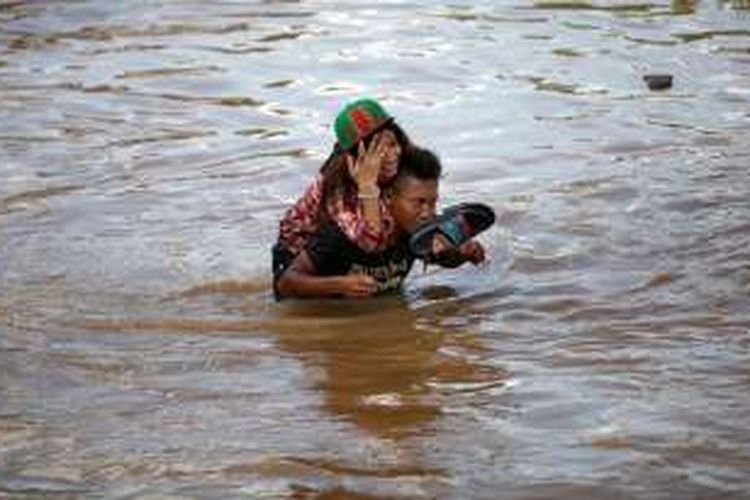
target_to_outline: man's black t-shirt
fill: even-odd
[[[378,292],[383,292],[398,289],[408,274],[414,261],[413,255],[409,251],[408,240],[405,236],[381,252],[375,252],[369,253],[364,251],[346,237],[335,223],[329,222],[323,224],[310,238],[306,246],[306,250],[316,270],[316,274],[322,276],[337,276],[358,273],[366,274],[374,278],[378,283]]]

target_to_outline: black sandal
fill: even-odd
[[[437,235],[442,235],[456,248],[493,225],[496,219],[494,211],[489,206],[479,203],[461,203],[447,208],[434,220],[422,226],[413,233],[409,241],[409,246],[413,255],[429,262],[435,261],[433,246],[434,240]]]

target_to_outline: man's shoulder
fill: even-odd
[[[318,272],[323,275],[337,275],[346,274],[356,253],[357,246],[350,241],[334,221],[323,221],[309,239],[305,249],[310,259]]]
[[[342,249],[350,249],[357,246],[351,241],[350,241],[340,227],[334,221],[328,220],[324,220],[319,226],[316,231],[312,234],[310,239],[312,243],[325,243],[331,245],[335,245]]]
[[[356,243],[349,239],[335,221],[324,221],[308,242],[307,251],[314,263],[319,269],[333,267],[340,272],[342,266],[348,267],[353,264],[370,265],[378,265],[388,261],[399,260],[406,260],[410,263],[413,259],[409,250],[407,241],[403,238],[398,239],[381,251],[373,252],[367,252],[359,247]]]
[[[355,242],[350,239],[335,221],[326,221],[321,224],[316,233],[315,238],[319,240],[337,244],[341,250],[346,250],[357,256],[368,257],[382,254],[401,253],[410,254],[407,236],[398,237],[391,243],[379,251],[367,251],[363,249]]]

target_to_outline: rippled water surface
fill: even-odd
[[[0,497],[21,498],[352,498],[744,498],[750,488],[750,265],[750,151],[750,6],[745,0],[648,2],[561,0],[350,2],[346,1],[39,1],[0,1]],[[332,145],[331,120],[343,103],[362,94],[380,98],[416,142],[437,150],[443,161],[442,203],[481,200],[496,208],[500,223],[481,237],[492,261],[479,268],[413,270],[402,295],[361,302],[331,301],[274,302],[270,292],[269,252],[280,216],[313,176]],[[649,72],[675,75],[672,89],[651,92],[641,77]]]

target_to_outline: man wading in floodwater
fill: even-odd
[[[323,220],[316,232],[311,235],[305,247],[288,266],[274,266],[274,291],[277,298],[292,297],[324,297],[328,296],[363,297],[398,289],[409,272],[415,259],[409,248],[409,237],[417,228],[435,219],[439,180],[442,168],[438,159],[430,150],[414,147],[403,153],[395,180],[387,197],[387,202],[396,224],[396,230],[385,249],[381,251],[366,252],[344,235],[338,225],[329,220]],[[444,267],[456,267],[466,262],[477,264],[485,260],[484,248],[477,240],[470,239],[459,246],[453,246],[443,240],[435,245],[435,252],[428,260]]]

